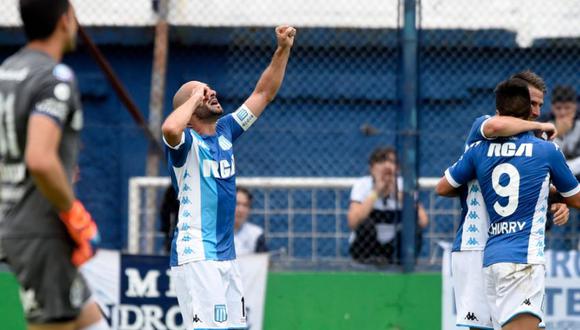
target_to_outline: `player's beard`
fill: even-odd
[[[69,39],[67,41],[64,46],[64,53],[73,52],[76,48],[77,34],[75,30],[74,34],[70,35]]]
[[[223,112],[222,108],[219,106],[204,106],[199,108],[194,112],[194,116],[198,118],[199,120],[204,121],[214,121],[218,119],[218,118],[222,116]]]

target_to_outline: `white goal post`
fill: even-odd
[[[249,188],[274,189],[350,189],[357,179],[356,177],[239,177],[236,184]],[[169,177],[134,177],[129,180],[129,199],[128,214],[129,218],[128,229],[128,252],[132,254],[136,254],[140,253],[139,242],[141,236],[141,229],[142,223],[140,216],[142,213],[142,205],[144,198],[141,193],[148,188],[164,188],[170,185],[171,181]],[[440,178],[426,177],[418,179],[419,189],[430,189],[434,188]]]

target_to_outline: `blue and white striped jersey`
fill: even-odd
[[[172,242],[170,262],[172,267],[193,261],[206,260],[228,260],[235,259],[234,232],[233,228],[236,199],[235,175],[236,171],[233,150],[233,142],[257,119],[244,104],[233,113],[226,115],[218,120],[215,135],[201,135],[189,127],[184,131],[181,142],[173,148],[165,141],[168,163],[172,181],[180,203],[178,221]]]
[[[530,133],[523,133],[513,137],[497,139],[492,141],[479,141],[472,144],[458,161],[445,172],[446,179],[456,188],[477,177],[490,218],[489,236],[484,252],[484,267],[501,262],[528,264],[544,264],[545,228],[550,180],[565,198],[580,192],[578,182],[566,164],[564,157],[555,144],[537,138]]]

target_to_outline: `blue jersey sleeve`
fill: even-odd
[[[187,128],[182,134],[181,140],[179,144],[175,146],[170,146],[163,136],[163,141],[165,145],[166,155],[168,160],[172,166],[177,167],[182,167],[185,163],[188,154],[191,149],[193,139],[191,134]]]
[[[473,123],[468,136],[466,140],[465,145],[466,147],[470,145],[475,142],[484,140],[485,139],[490,139],[484,135],[483,132],[483,127],[485,122],[491,118],[492,117],[488,115],[484,115],[479,117],[475,119],[474,123]]]
[[[240,107],[234,112],[223,117],[218,121],[218,125],[224,130],[230,133],[232,141],[233,142],[253,124],[257,118],[245,104]]]
[[[463,185],[476,178],[476,172],[475,163],[473,159],[475,155],[475,152],[473,148],[468,148],[465,152],[454,165],[453,165],[445,171],[445,176],[448,182],[455,188],[457,188]]]
[[[549,142],[548,146],[548,150],[550,169],[553,184],[563,197],[569,197],[574,195],[580,191],[580,187],[577,180],[566,163],[565,159],[563,155],[555,144]]]

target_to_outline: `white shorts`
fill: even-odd
[[[485,293],[483,275],[483,251],[461,251],[452,253],[452,278],[454,287],[455,301],[457,314],[456,321],[456,326],[493,330],[493,324],[491,318],[491,313],[487,301]]]
[[[207,260],[188,263],[171,268],[176,294],[186,329],[247,329],[246,314],[243,290],[240,272],[236,260],[220,261]]]
[[[545,266],[541,264],[497,263],[484,268],[484,277],[486,289],[486,293],[492,314],[497,326],[503,327],[517,316],[523,314],[530,314],[537,317],[540,322],[539,327],[544,327],[544,315],[543,308],[545,288]]]

